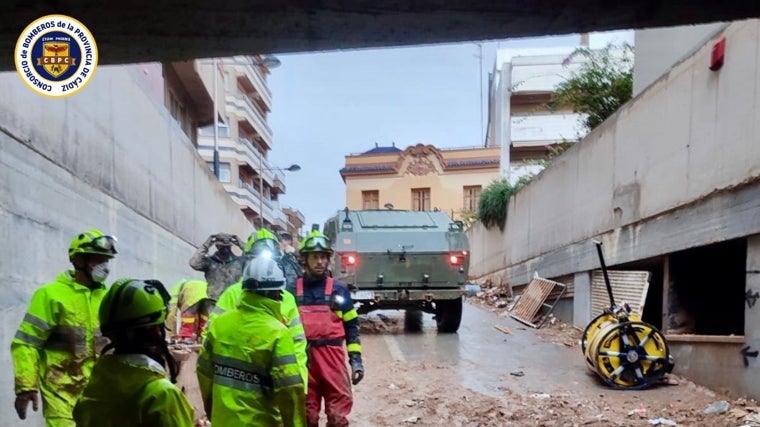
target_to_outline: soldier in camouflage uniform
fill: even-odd
[[[225,233],[219,233],[210,236],[189,260],[190,267],[198,271],[203,271],[208,285],[208,298],[216,301],[224,290],[241,278],[247,257],[235,255],[232,251],[232,245],[238,246],[243,251],[244,247],[237,236]],[[216,252],[209,256],[208,251],[213,243],[216,247]]]

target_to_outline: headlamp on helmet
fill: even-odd
[[[263,256],[276,260],[282,257],[279,245],[279,241],[273,233],[265,229],[260,229],[260,230],[250,235],[246,244],[245,252],[254,256],[254,257]]]

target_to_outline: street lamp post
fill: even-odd
[[[220,168],[220,164],[218,144],[218,89],[217,75],[219,71],[217,58],[212,58],[213,70],[213,103],[214,125],[214,131],[213,136],[214,140],[213,159],[213,172],[218,181],[219,180]],[[278,67],[281,65],[281,61],[275,56],[270,54],[264,56],[263,60],[257,60],[251,57],[251,61],[247,64],[254,66],[261,66],[269,69]]]
[[[217,90],[217,81],[218,67],[217,58],[213,58],[213,106],[214,122],[213,120],[214,130],[213,134],[214,140],[213,163],[213,172],[218,181],[219,179],[219,170],[220,166],[219,161],[218,138],[218,121]]]
[[[260,229],[264,229],[264,218],[263,211],[264,199],[263,176],[263,171],[275,171],[277,170],[294,172],[298,171],[302,168],[297,164],[293,164],[286,168],[280,168],[276,167],[272,168],[264,168],[263,163],[263,156],[261,153],[259,156],[259,205],[260,225]]]

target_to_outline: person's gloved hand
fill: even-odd
[[[203,246],[205,249],[209,249],[215,242],[217,238],[216,239],[216,235],[210,235],[204,243]]]
[[[363,379],[364,375],[364,370],[362,362],[361,354],[357,352],[350,352],[349,355],[349,360],[352,372],[352,384],[356,385]]]
[[[39,403],[38,398],[38,394],[36,390],[22,392],[17,395],[14,403],[16,411],[20,419],[22,420],[26,419],[26,415],[29,402],[32,401],[32,407],[35,412],[38,411]]]

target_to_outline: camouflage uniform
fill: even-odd
[[[217,253],[208,257],[209,245],[203,244],[196,252],[189,261],[189,265],[195,270],[204,272],[206,281],[208,285],[208,299],[217,300],[223,291],[232,284],[236,282],[241,278],[244,266],[247,260],[247,256],[238,256],[231,254],[230,258],[226,260],[220,259]]]
[[[289,288],[294,289],[297,278],[302,277],[302,269],[300,264],[296,258],[294,254],[286,252],[282,257],[280,261],[281,266],[284,272],[286,279],[286,283]]]

